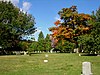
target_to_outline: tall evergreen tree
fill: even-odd
[[[41,51],[45,50],[45,44],[43,32],[42,31],[39,33],[38,42],[38,50]]]
[[[44,36],[42,30],[39,34],[38,41],[44,41]]]
[[[49,34],[47,34],[45,40],[45,49],[46,51],[50,51],[52,47],[51,46],[51,42]]]
[[[97,22],[100,22],[100,6],[96,12],[96,18]]]

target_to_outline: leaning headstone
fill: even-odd
[[[53,53],[54,48],[53,47],[50,51],[50,53]]]
[[[82,65],[82,74],[80,75],[92,75],[91,70],[91,63],[89,62],[83,62]]]

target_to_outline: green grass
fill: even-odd
[[[93,75],[100,75],[100,56],[78,56],[78,54],[67,54],[64,53],[60,54],[47,54],[49,55],[48,60],[50,62],[46,63],[43,62],[45,58],[45,54],[34,54],[31,56],[20,56],[22,55],[14,56],[16,55],[12,56],[0,56],[0,75],[79,75],[81,74],[82,66],[82,62],[87,61],[91,62],[92,66],[92,71]]]

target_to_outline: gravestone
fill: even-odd
[[[44,60],[45,63],[49,61],[48,60]]]
[[[80,75],[92,75],[91,70],[91,63],[89,62],[83,62],[82,65],[82,74]]]
[[[81,54],[78,55],[81,56]]]
[[[75,53],[79,53],[79,49],[77,48],[75,48],[74,51]]]
[[[48,55],[48,54],[46,54],[45,56],[47,59]]]
[[[27,55],[28,52],[24,51],[24,55]]]
[[[48,53],[47,55],[46,53],[44,62],[47,63],[48,61]]]
[[[53,53],[54,48],[53,47],[50,51],[50,53]]]

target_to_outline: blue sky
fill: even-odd
[[[96,11],[100,5],[100,0],[11,0],[10,1],[12,1],[12,3],[20,8],[20,9],[25,11],[26,13],[26,11],[30,14],[32,14],[35,18],[35,22],[36,22],[35,26],[37,27],[37,31],[34,35],[34,36],[37,40],[39,32],[42,31],[45,37],[47,35],[45,34],[50,34],[49,30],[47,29],[50,27],[54,26],[54,22],[58,19],[59,19],[59,15],[57,14],[58,12],[59,11],[63,8],[68,8],[72,6],[72,5],[76,5],[78,9],[78,12],[81,13],[91,14],[92,11]],[[6,0],[4,1],[9,1],[9,0]]]

